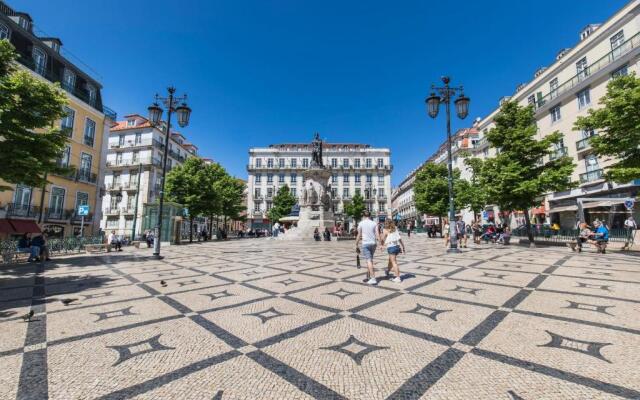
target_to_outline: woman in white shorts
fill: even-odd
[[[386,247],[389,257],[387,272],[387,276],[392,269],[395,276],[392,281],[399,284],[402,281],[400,275],[399,266],[397,261],[397,257],[401,252],[405,252],[405,246],[393,221],[387,218],[381,239]]]

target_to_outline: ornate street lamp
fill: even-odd
[[[162,228],[162,221],[164,197],[164,192],[168,155],[169,143],[171,132],[171,120],[173,112],[177,113],[179,127],[186,127],[189,121],[191,110],[186,104],[187,96],[177,97],[175,95],[176,90],[173,86],[168,88],[168,97],[164,98],[156,95],[154,103],[148,107],[150,123],[156,127],[160,127],[163,110],[160,104],[164,105],[167,112],[167,122],[165,126],[165,137],[161,184],[159,200],[158,215],[156,227],[156,233],[154,237],[154,249],[153,256],[159,259],[163,257],[160,254],[160,248]]]
[[[439,112],[439,107],[442,102],[446,107],[447,131],[448,157],[448,180],[449,202],[449,218],[450,240],[450,247],[447,252],[458,252],[455,218],[455,209],[453,185],[452,162],[452,156],[450,103],[452,96],[459,92],[459,96],[454,102],[457,114],[460,119],[465,119],[468,114],[470,99],[463,94],[463,87],[449,87],[450,78],[445,75],[441,79],[445,87],[436,87],[432,85],[432,91],[429,97],[426,98],[427,110],[428,115],[432,118],[436,118]]]

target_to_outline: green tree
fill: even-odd
[[[297,202],[296,197],[292,195],[290,190],[287,185],[281,186],[273,199],[272,207],[269,211],[268,216],[273,224],[281,218],[286,216],[290,214],[292,208]]]
[[[484,208],[488,202],[487,193],[485,186],[481,180],[481,173],[483,165],[483,160],[476,158],[465,158],[465,164],[471,173],[471,179],[468,180],[462,179],[455,181],[455,191],[456,203],[462,208],[468,208],[472,210],[474,214],[474,219]]]
[[[569,181],[575,166],[570,157],[564,156],[550,161],[548,156],[554,152],[554,147],[561,144],[563,135],[556,131],[537,141],[537,129],[533,106],[522,107],[515,102],[505,102],[494,120],[496,126],[487,133],[487,138],[492,147],[498,150],[497,156],[485,160],[480,172],[480,178],[490,200],[504,210],[523,210],[530,244],[534,246],[528,209],[540,204],[540,198],[546,193],[570,189],[574,185]]]
[[[69,168],[58,166],[57,161],[64,149],[67,141],[66,133],[52,126],[65,115],[63,107],[66,103],[66,96],[57,84],[51,84],[35,77],[31,73],[19,69],[16,64],[16,54],[12,45],[6,40],[0,40],[0,143],[0,179],[6,182],[16,184],[20,183],[34,187],[42,187],[47,184],[46,177],[47,173],[64,174],[69,173]],[[0,190],[10,189],[10,187],[0,185]]]
[[[227,219],[234,220],[240,220],[240,213],[246,209],[246,208],[243,202],[244,198],[244,191],[246,187],[245,183],[241,180],[227,174],[222,180],[222,184],[220,186],[220,214],[223,215],[225,228],[227,223]]]
[[[448,173],[448,168],[446,164],[438,164],[431,162],[427,162],[416,174],[414,188],[414,195],[416,207],[419,212],[434,216],[443,217],[447,215],[449,210]],[[459,185],[460,177],[460,171],[454,168],[453,173],[453,178],[454,194],[457,194],[456,189]],[[456,206],[459,210],[459,199],[457,199]]]
[[[193,242],[193,222],[194,218],[205,213],[210,210],[211,202],[216,202],[218,195],[215,190],[216,185],[210,170],[211,167],[205,164],[203,160],[197,157],[188,157],[184,163],[175,167],[167,174],[165,188],[167,192],[167,200],[176,202],[188,209],[188,216],[190,223],[190,242]]]
[[[596,155],[601,156],[615,157],[619,161],[607,168],[606,175],[609,180],[625,183],[640,178],[640,79],[633,74],[628,76],[621,76],[610,81],[607,86],[607,93],[598,101],[603,107],[596,110],[590,109],[587,117],[578,117],[573,130],[598,130],[598,135],[590,138],[589,142]]]
[[[365,203],[364,205],[364,200],[360,193],[356,193],[349,202],[344,205],[344,211],[346,215],[352,217],[356,224],[360,221],[364,212],[366,208]]]

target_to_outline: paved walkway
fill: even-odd
[[[618,254],[571,253],[565,249],[482,246],[457,255],[445,255],[440,241],[415,236],[408,241],[409,254],[401,256],[404,281],[400,285],[384,279],[376,288],[363,284],[364,270],[356,270],[352,242],[294,243],[257,239],[166,248],[164,261],[151,260],[149,251],[63,258],[43,267],[32,264],[0,269],[0,399],[343,399],[640,399],[640,257]],[[23,322],[21,316],[31,310],[36,311],[31,323]],[[61,299],[77,299],[67,306]],[[376,259],[382,266],[383,254]]]

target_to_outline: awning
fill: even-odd
[[[546,211],[544,206],[540,206],[532,209],[532,214],[536,215],[541,214],[545,214],[546,212]]]
[[[570,211],[577,211],[578,208],[577,205],[571,205],[567,206],[563,206],[553,207],[549,210],[550,213],[554,213]]]
[[[8,220],[13,227],[16,232],[21,234],[28,233],[41,233],[41,229],[34,221],[28,220],[20,220],[12,219]]]
[[[297,222],[299,219],[299,217],[297,216],[288,216],[279,219],[280,222]]]
[[[0,219],[0,232],[3,233],[11,234],[15,234],[17,233],[13,227],[9,222],[7,219]]]
[[[624,201],[624,199],[620,199],[618,200],[596,201],[590,201],[592,202],[587,201],[583,202],[583,208],[587,208],[606,207],[610,207],[613,205],[618,204],[622,204]]]

